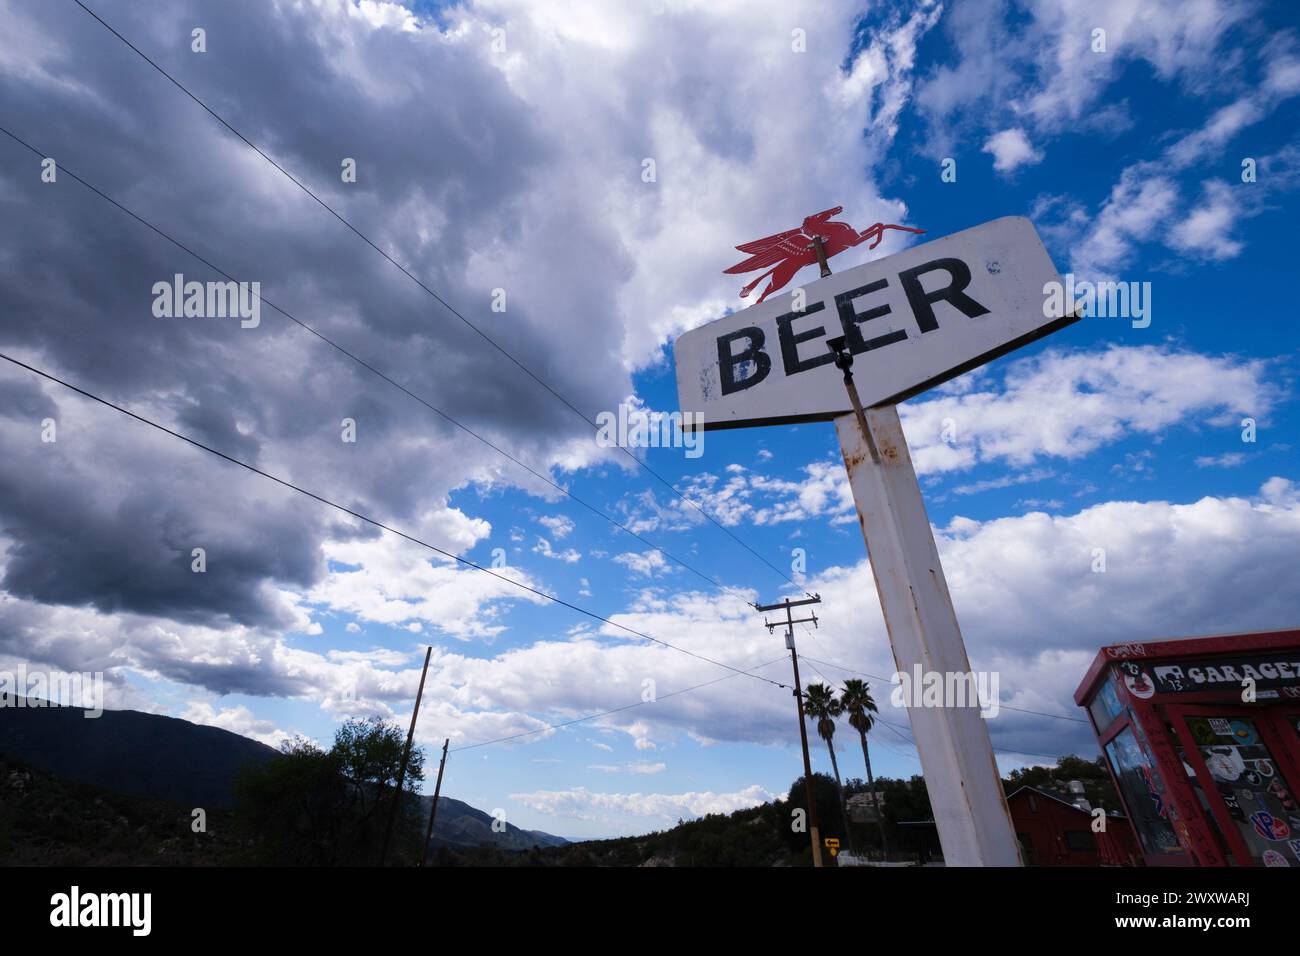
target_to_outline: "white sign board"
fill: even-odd
[[[674,345],[680,410],[702,413],[705,430],[832,420],[851,409],[841,374],[825,341],[843,334],[855,357],[854,376],[864,407],[899,402],[1072,323],[1077,318],[1045,315],[1045,284],[1061,280],[1032,224],[1023,217],[1005,217],[833,275],[683,334]]]

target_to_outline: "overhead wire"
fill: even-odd
[[[467,567],[490,576],[509,585],[633,635],[714,665],[779,687],[788,688],[786,684],[753,674],[634,629],[588,609],[498,573],[471,560],[455,554],[353,509],[347,507],[166,426],[1,351],[0,358],[170,436],[366,523],[432,551]]]
[[[715,587],[733,594],[752,604],[743,592],[698,568],[647,538],[499,446],[475,430],[392,378],[378,368],[266,297],[260,295],[260,301],[323,342],[418,402],[493,451],[522,468],[530,474],[629,535]],[[229,281],[237,281],[235,277],[164,230],[107,194],[65,165],[60,165],[59,172],[69,177]],[[0,132],[38,156],[45,156],[43,152],[5,127],[0,126]]]
[[[562,394],[452,305],[436,291],[414,274],[264,151],[170,73],[80,0],[72,0],[83,10],[249,147],[437,302],[596,431],[601,427]],[[649,465],[620,444],[619,449],[630,459],[744,548],[752,555],[790,584],[795,584],[790,575],[780,569]]]
[[[531,730],[450,749],[452,753],[474,749],[485,746],[511,741],[584,722],[619,713],[677,696],[741,676],[740,674],[729,674],[718,678],[664,694],[657,694],[652,700],[644,700],[577,718],[550,724]],[[783,656],[745,670],[746,674],[785,660]]]

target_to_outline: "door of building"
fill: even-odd
[[[1171,722],[1183,746],[1183,752],[1209,801],[1211,812],[1238,865],[1300,867],[1300,763],[1295,721],[1275,707],[1175,705],[1169,707]]]

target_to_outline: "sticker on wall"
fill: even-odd
[[[1292,839],[1287,841],[1287,846],[1296,857],[1300,859],[1300,839]]]
[[[1124,683],[1130,694],[1139,699],[1149,699],[1155,694],[1155,686],[1140,666],[1130,661],[1119,665],[1124,674]]]
[[[1245,816],[1241,808],[1235,793],[1229,789],[1225,789],[1221,795],[1230,815],[1234,820],[1245,821]]]
[[[1231,723],[1232,736],[1239,745],[1246,746],[1251,746],[1258,743],[1258,738],[1253,728],[1248,722],[1240,720],[1233,720]]]
[[[1220,744],[1222,743],[1209,721],[1201,719],[1189,720],[1188,725],[1193,737],[1197,744],[1202,746]],[[1232,736],[1230,732],[1223,736]]]
[[[1232,736],[1232,730],[1229,720],[1222,718],[1209,718],[1210,727],[1217,736]]]
[[[1205,761],[1207,768],[1214,779],[1223,782],[1233,782],[1238,780],[1245,770],[1245,764],[1235,748],[1229,747],[1210,748],[1205,757]]]
[[[1143,766],[1141,771],[1149,796],[1153,802],[1156,815],[1161,818],[1169,819],[1169,806],[1164,802],[1162,794],[1163,788],[1163,782],[1149,767]]]
[[[1291,865],[1282,854],[1272,849],[1267,849],[1263,855],[1263,861],[1265,866],[1270,867],[1288,867]]]
[[[1244,772],[1243,781],[1253,788],[1260,788],[1262,785],[1262,778],[1259,774],[1252,770]]]
[[[1285,821],[1276,817],[1266,810],[1261,810],[1251,815],[1250,820],[1256,832],[1265,839],[1275,842],[1286,840],[1291,835],[1291,829]]]
[[[1273,778],[1275,773],[1272,762],[1267,759],[1257,759],[1252,762],[1253,769],[1262,777],[1267,778]]]
[[[1283,783],[1280,777],[1275,777],[1270,780],[1266,791],[1280,802],[1283,810],[1289,814],[1297,810],[1296,802],[1289,791]]]

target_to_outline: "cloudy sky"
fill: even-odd
[[[1293,221],[1300,208],[1300,26],[1290,5],[1206,0],[873,3],[712,0],[414,3],[343,0],[87,0],[85,4],[375,244],[366,242],[71,0],[0,0],[0,351],[453,554],[496,569],[495,578],[364,524],[7,363],[0,374],[0,666],[105,672],[110,703],[217,725],[275,744],[293,734],[326,741],[349,714],[409,719],[425,647],[434,647],[417,739],[432,752],[451,737],[446,792],[526,827],[572,836],[641,832],[783,794],[800,770],[784,646],[746,602],[819,591],[821,628],[799,636],[808,681],[869,674],[884,711],[872,743],[876,774],[919,773],[905,711],[887,706],[892,657],[830,424],[710,433],[698,459],[671,448],[639,453],[681,496],[616,449],[600,448],[586,419],[621,405],[676,409],[671,344],[677,334],[741,307],[733,247],[838,204],[851,224],[907,223],[938,237],[1005,214],[1031,217],[1063,274],[1151,284],[1151,323],[1095,317],[900,407],[974,668],[998,673],[1004,709],[989,725],[1003,769],[1097,749],[1070,695],[1102,642],[1294,626],[1300,613],[1300,507]],[[262,321],[154,317],[154,283],[220,275],[262,283]],[[834,261],[839,270],[917,241],[893,232],[875,253],[853,248]],[[845,774],[864,775],[851,729],[838,735]],[[536,594],[549,594],[673,646],[642,639]]]

